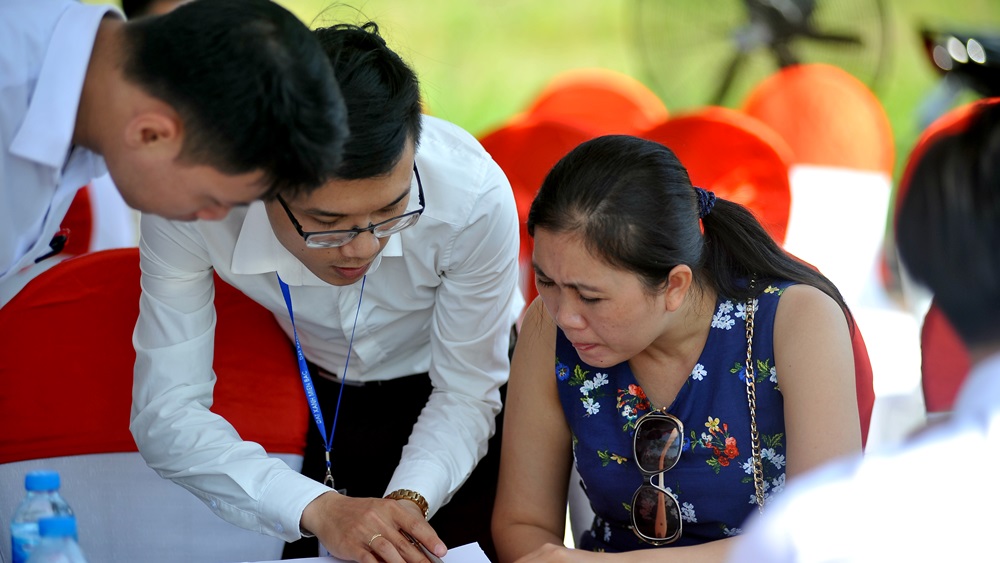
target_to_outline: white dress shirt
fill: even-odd
[[[793,562],[975,561],[996,557],[996,546],[990,527],[1000,502],[1000,483],[996,477],[1000,461],[1000,353],[974,367],[957,400],[952,418],[948,422],[929,428],[893,452],[832,464],[790,484],[781,498],[768,505],[763,518],[755,520],[733,548],[729,562]]]
[[[424,494],[432,513],[442,506],[467,478],[485,451],[501,406],[498,389],[508,379],[508,341],[511,327],[525,303],[518,289],[518,218],[510,185],[500,169],[470,134],[447,122],[425,116],[416,162],[424,188],[426,209],[416,225],[391,237],[367,276],[346,380],[375,381],[428,372],[434,389],[413,431],[386,492],[405,487]],[[240,526],[291,540],[298,539],[300,516],[307,503],[330,489],[269,458],[257,444],[242,442],[227,422],[209,411],[214,380],[212,365],[214,322],[212,271],[272,312],[291,338],[291,326],[275,273],[290,286],[297,331],[306,358],[332,373],[342,374],[362,283],[337,288],[321,281],[279,243],[268,222],[263,203],[257,202],[216,222],[174,222],[143,214],[140,241],[143,292],[133,341],[137,352],[131,430],[149,466],[195,493],[222,517]],[[409,208],[417,208],[416,186],[413,182]],[[373,406],[370,416],[394,416]],[[340,424],[337,432],[350,432],[350,424]],[[324,413],[328,426],[335,413]]]
[[[94,41],[101,20],[106,14],[119,15],[112,7],[84,5],[72,0],[3,0],[0,4],[0,139],[3,151],[0,155],[0,306],[7,303],[30,279],[57,261],[46,260],[36,266],[34,259],[50,251],[49,246],[77,190],[107,171],[102,157],[72,144],[79,101]]]

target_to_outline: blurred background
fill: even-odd
[[[869,85],[883,105],[892,126],[898,172],[923,125],[920,110],[934,92],[942,75],[928,56],[920,33],[923,29],[1000,34],[1000,2],[992,0],[789,0],[767,2],[748,0],[357,0],[349,3],[326,0],[277,0],[313,28],[339,22],[377,21],[390,45],[418,71],[428,112],[456,123],[479,137],[526,108],[552,76],[573,68],[600,67],[622,72],[641,81],[661,97],[671,114],[716,102],[721,89],[727,90],[719,104],[737,108],[752,85],[774,71],[773,56],[762,49],[747,57],[728,88],[723,88],[727,65],[735,57],[737,41],[752,42],[745,32],[748,4],[815,6],[811,19],[821,31],[850,37],[860,42],[800,41],[794,54],[806,62],[828,62],[843,67]],[[975,97],[964,91],[951,105]]]
[[[735,54],[734,38],[746,17],[745,0],[489,0],[362,0],[352,3],[332,3],[325,0],[279,0],[311,26],[366,19],[378,22],[391,46],[414,66],[422,81],[427,110],[480,136],[525,108],[551,78],[561,71],[583,67],[601,67],[619,71],[641,81],[661,97],[671,114],[714,102],[727,66]],[[918,111],[935,89],[941,75],[926,54],[921,34],[923,28],[961,31],[1000,30],[1000,3],[995,0],[827,0],[818,2],[813,17],[821,29],[859,37],[861,46],[803,41],[800,58],[837,64],[868,83],[885,108],[895,136],[897,171],[922,127]],[[721,104],[737,108],[750,87],[775,69],[769,56],[760,52],[746,60],[745,72],[737,74]]]

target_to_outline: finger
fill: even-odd
[[[398,534],[392,534],[400,539],[391,539],[385,535],[381,535],[374,540],[369,548],[373,554],[380,558],[380,560],[389,563],[405,563],[409,561],[419,561],[419,559],[414,559],[412,556],[408,558],[404,556],[408,548],[412,548],[412,545]]]
[[[433,555],[437,557],[444,557],[447,552],[447,548],[430,525],[424,521],[420,521],[408,529],[399,530],[405,535],[410,542],[422,546]]]

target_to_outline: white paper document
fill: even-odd
[[[472,543],[449,549],[448,554],[442,559],[447,563],[490,563],[488,558],[477,543]],[[306,558],[291,560],[300,563],[346,563],[344,560],[330,556],[326,557]],[[276,561],[271,562],[260,562],[263,563],[281,563]]]

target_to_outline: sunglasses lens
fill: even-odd
[[[632,504],[632,522],[636,532],[647,541],[660,544],[674,541],[681,535],[681,519],[676,498],[671,494],[657,489],[649,485],[643,485],[635,493]]]
[[[681,454],[682,432],[677,420],[666,417],[646,417],[640,420],[635,430],[634,453],[636,461],[641,469],[648,473],[662,472],[671,468],[677,463]]]

